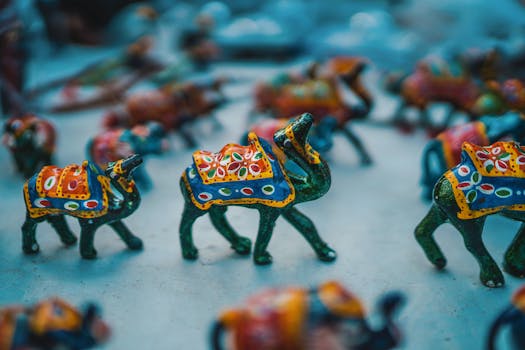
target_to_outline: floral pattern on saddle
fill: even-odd
[[[270,144],[263,139],[259,139],[255,133],[251,132],[248,136],[249,146],[243,146],[235,144],[228,144],[220,151],[216,153],[205,151],[198,151],[193,154],[193,164],[189,166],[183,174],[183,178],[193,203],[202,210],[206,210],[213,204],[223,205],[260,203],[276,207],[282,207],[292,202],[295,197],[295,191],[283,169]]]
[[[34,218],[50,214],[61,214],[65,213],[77,217],[88,218],[97,217],[106,213],[108,209],[108,197],[107,193],[110,189],[109,178],[93,163],[84,161],[82,165],[71,164],[62,169],[55,166],[45,166],[36,174],[27,181],[24,187],[24,196],[29,215]]]
[[[466,142],[463,147],[460,163],[445,175],[452,185],[455,198],[460,210],[457,218],[466,219],[471,219],[483,216],[503,209],[525,211],[525,148],[514,142],[497,142],[490,146],[483,147]]]

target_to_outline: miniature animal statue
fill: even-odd
[[[167,150],[169,146],[165,131],[161,124],[154,122],[150,122],[144,125],[137,125],[129,129],[119,128],[107,130],[100,133],[89,140],[87,146],[87,154],[88,160],[93,162],[104,171],[109,162],[114,162],[120,159],[126,158],[134,154],[138,154],[144,157],[149,154],[160,154]],[[136,183],[143,189],[147,190],[152,187],[152,182],[150,178],[143,167],[137,167],[134,172],[133,177]]]
[[[110,329],[106,322],[101,319],[99,308],[94,304],[88,304],[84,311],[80,311],[62,299],[56,298],[50,298],[28,307],[20,305],[16,305],[0,308],[0,350],[7,350],[30,349],[39,350],[54,349],[75,350],[90,349],[107,342],[111,334]]]
[[[308,136],[309,142],[314,149],[321,153],[327,152],[333,147],[333,134],[337,125],[337,120],[332,117],[327,117],[320,120],[318,124],[313,126]],[[273,142],[273,134],[280,129],[284,128],[291,120],[287,118],[280,118],[278,119],[263,119],[256,123],[250,128],[250,132],[253,131],[259,137],[261,137],[268,141]],[[242,140],[242,144],[247,144],[248,131],[243,137]]]
[[[215,350],[227,349],[232,350],[274,350],[283,349],[296,350],[365,349],[369,350],[394,349],[400,344],[401,334],[393,319],[395,312],[405,299],[400,293],[392,292],[382,297],[380,304],[380,312],[383,325],[376,330],[371,327],[367,321],[364,307],[359,299],[338,282],[331,281],[309,290],[303,288],[293,287],[267,290],[251,296],[243,306],[224,311],[215,322],[212,328],[210,347]],[[230,346],[224,347],[224,332],[228,332]]]
[[[360,75],[366,66],[365,61],[352,59],[341,57],[330,60],[331,74],[324,76],[317,76],[313,79],[307,79],[303,82],[286,84],[280,88],[278,93],[273,100],[272,113],[273,117],[280,117],[299,114],[310,110],[316,117],[316,123],[327,117],[335,118],[337,122],[336,130],[342,132],[356,149],[360,157],[361,163],[365,165],[371,164],[372,160],[358,136],[353,132],[348,124],[349,121],[366,117],[371,109],[373,102],[371,95],[361,82]],[[362,100],[363,105],[353,106],[347,105],[339,88],[339,79]]]
[[[13,117],[7,120],[4,125],[4,129],[3,142],[7,147],[12,155],[17,171],[27,179],[36,172],[42,165],[51,165],[56,143],[56,132],[54,126],[48,121],[40,118],[32,114],[28,114],[18,117]]]
[[[456,64],[451,64],[438,59],[419,61],[414,72],[408,75],[398,77],[401,81],[391,80],[386,88],[391,92],[400,94],[401,102],[393,118],[395,124],[405,127],[404,112],[406,108],[413,107],[419,110],[421,124],[432,134],[439,132],[447,128],[451,123],[454,115],[458,110],[467,114],[471,121],[482,115],[501,113],[507,111],[493,100],[493,92],[489,86],[484,87],[478,83],[460,66]],[[436,102],[449,103],[450,109],[441,128],[433,125],[427,110],[428,106]]]
[[[520,142],[525,139],[525,116],[520,113],[509,112],[501,116],[487,116],[480,118],[480,120],[452,127],[439,134],[426,145],[423,151],[422,162],[422,175],[421,182],[423,189],[423,198],[430,200],[432,197],[432,189],[437,181],[445,171],[452,168],[460,162],[461,147],[464,142],[469,142],[481,146],[487,146],[502,139]]]
[[[75,244],[77,239],[68,226],[64,216],[68,215],[78,218],[81,227],[80,240],[80,255],[86,259],[95,259],[97,252],[93,245],[95,231],[102,225],[107,224],[114,229],[130,250],[140,250],[143,246],[142,240],[131,233],[122,220],[133,213],[138,207],[140,203],[140,195],[132,178],[132,171],[142,163],[142,158],[138,155],[134,155],[108,164],[105,173],[93,163],[86,161],[81,165],[71,164],[62,169],[55,166],[46,166],[27,181],[24,186],[24,197],[27,211],[25,221],[22,227],[23,242],[22,247],[25,254],[34,254],[39,252],[39,246],[36,239],[36,228],[39,223],[46,221],[50,223],[66,246]]]
[[[226,220],[225,213],[229,205],[236,205],[257,209],[260,214],[259,228],[255,244],[253,257],[256,264],[269,264],[273,261],[267,247],[272,235],[276,220],[281,215],[304,236],[322,261],[333,261],[337,254],[321,239],[312,221],[294,207],[298,203],[314,200],[324,195],[330,187],[331,181],[329,166],[308,143],[307,136],[313,124],[313,117],[309,114],[303,114],[287,126],[274,134],[274,143],[305,172],[305,176],[288,173],[267,142],[252,133],[248,136],[249,146],[230,144],[217,153],[198,151],[193,154],[193,163],[184,172],[181,178],[180,185],[185,204],[180,225],[180,241],[184,259],[196,259],[198,255],[192,236],[192,226],[196,219],[209,212],[214,227],[230,242],[233,249],[240,254],[250,254],[251,242],[248,238],[238,235]]]
[[[104,117],[104,125],[109,128],[116,127],[130,127],[150,121],[156,121],[162,124],[166,130],[177,130],[185,140],[189,147],[195,147],[197,143],[188,129],[196,119],[210,114],[227,101],[220,90],[226,78],[217,78],[211,81],[179,84],[165,89],[159,89],[138,93],[130,96],[126,99],[124,109],[111,112]]]
[[[497,265],[485,247],[481,236],[485,220],[488,215],[498,213],[506,217],[525,223],[525,192],[521,189],[525,176],[525,148],[514,142],[498,142],[486,147],[477,146],[467,142],[463,144],[462,160],[458,165],[444,174],[434,187],[434,202],[428,213],[415,229],[415,238],[421,246],[430,262],[440,269],[445,267],[446,259],[433,237],[434,231],[445,222],[450,222],[462,235],[466,248],[476,259],[480,267],[480,281],[488,287],[501,287],[504,283],[504,277]],[[509,274],[518,277],[525,277],[525,224],[523,224],[505,253],[504,268]]]
[[[498,336],[504,326],[510,327],[510,341],[509,345],[511,345],[513,350],[525,349],[525,287],[521,287],[512,295],[511,305],[504,309],[493,322],[490,327],[486,347],[487,350],[496,350],[497,348],[496,343],[498,339]]]

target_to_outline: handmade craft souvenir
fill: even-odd
[[[130,129],[119,128],[107,130],[100,133],[88,141],[87,150],[87,155],[88,159],[104,170],[109,162],[114,162],[120,159],[126,158],[134,154],[138,154],[142,156],[150,154],[160,154],[168,148],[168,142],[163,126],[155,122],[150,122],[144,125],[137,125]],[[134,170],[133,178],[141,188],[147,189],[151,188],[152,183],[150,178],[143,167],[139,167]]]
[[[498,336],[503,327],[510,327],[510,338],[511,342],[506,343],[511,346],[513,350],[525,349],[525,287],[521,287],[513,294],[511,301],[511,305],[504,309],[493,322],[490,327],[488,336],[486,349],[490,350],[494,350],[498,349],[497,345]]]
[[[487,146],[495,142],[503,139],[516,141],[520,142],[525,139],[525,115],[518,113],[510,112],[500,116],[492,116],[482,117],[480,120],[452,127],[439,134],[427,144],[423,152],[422,163],[422,175],[423,197],[426,199],[431,199],[433,186],[445,171],[457,165],[460,161],[461,147],[464,142],[469,142],[481,146]]]
[[[393,319],[397,310],[405,299],[401,294],[392,292],[382,297],[379,304],[379,309],[382,325],[374,330],[367,321],[364,307],[357,297],[338,282],[332,281],[313,289],[293,287],[266,290],[250,297],[243,306],[223,311],[213,326],[211,336],[211,348],[215,350],[223,349],[236,350],[279,350],[283,349],[296,350],[306,349],[311,350],[362,349],[375,350],[396,348],[401,341],[401,333]],[[223,339],[226,332],[229,337],[226,347]]]
[[[123,109],[111,112],[105,116],[103,122],[106,127],[130,127],[150,121],[160,122],[166,130],[176,130],[180,132],[190,147],[196,147],[196,142],[188,129],[189,125],[198,118],[208,116],[217,108],[223,104],[226,100],[221,91],[221,87],[226,80],[225,78],[215,78],[209,81],[197,82],[191,82],[135,94],[127,98]]]
[[[501,287],[504,283],[504,277],[497,265],[485,247],[481,236],[485,220],[488,215],[499,213],[514,220],[525,222],[525,193],[523,186],[525,175],[525,148],[514,142],[498,142],[490,146],[482,147],[466,142],[463,146],[461,161],[458,165],[444,174],[434,187],[434,203],[428,213],[415,229],[415,236],[431,263],[440,269],[445,267],[446,259],[433,237],[434,232],[442,223],[449,222],[461,233],[466,247],[480,265],[480,281],[488,287]],[[504,269],[510,274],[517,277],[525,277],[525,226],[523,225],[506,251],[504,259]]]
[[[51,164],[53,155],[55,150],[56,136],[56,132],[54,127],[51,123],[32,114],[27,114],[22,116],[10,118],[5,122],[4,127],[3,143],[7,146],[12,155],[17,171],[27,178],[34,174],[41,166]]]
[[[237,205],[257,209],[260,214],[259,228],[254,250],[254,263],[259,264],[268,264],[272,262],[272,257],[266,249],[271,238],[276,220],[281,215],[304,236],[322,261],[333,261],[337,254],[321,239],[312,221],[294,207],[298,203],[314,200],[324,195],[329,189],[331,182],[330,170],[326,163],[308,143],[307,135],[313,123],[313,117],[307,113],[302,115],[285,127],[274,134],[274,142],[287,156],[301,167],[305,175],[289,173],[273,152],[271,146],[263,139],[258,138],[254,132],[248,135],[249,146],[228,144],[219,152],[198,151],[193,154],[193,163],[183,173],[180,183],[185,205],[180,226],[180,240],[183,257],[187,259],[196,259],[198,255],[192,236],[192,226],[196,219],[208,212],[214,226],[231,244],[233,249],[240,254],[250,254],[251,243],[248,238],[238,235],[226,220],[225,214],[228,206]]]
[[[80,255],[86,259],[92,259],[96,257],[97,253],[93,245],[95,231],[102,225],[107,224],[114,229],[130,250],[141,250],[143,245],[141,239],[132,234],[122,221],[136,210],[140,203],[140,195],[132,178],[132,171],[142,163],[142,158],[136,154],[127,158],[110,163],[104,172],[93,163],[86,161],[81,165],[71,164],[62,169],[55,166],[47,166],[43,168],[26,182],[23,189],[26,208],[26,218],[22,228],[23,241],[22,247],[25,254],[34,254],[39,252],[39,246],[36,239],[36,226],[43,221],[49,222],[65,245],[72,245],[76,243],[77,239],[70,229],[65,219],[65,214],[78,218],[81,227],[80,240]]]
[[[24,349],[41,350],[57,349],[72,350],[90,349],[107,342],[111,334],[110,329],[106,322],[102,320],[99,308],[94,304],[88,304],[82,312],[60,298],[49,298],[31,306],[16,305],[0,307],[0,350],[20,350]]]
[[[291,115],[296,115],[309,110],[316,118],[316,123],[326,117],[334,117],[337,122],[336,130],[343,133],[356,149],[361,159],[361,164],[371,164],[371,159],[361,141],[349,127],[348,122],[352,120],[366,117],[371,109],[373,102],[371,95],[361,81],[360,76],[367,64],[364,60],[354,57],[339,57],[331,59],[324,68],[327,72],[325,73],[314,65],[309,71],[309,76],[300,80],[277,84],[265,90],[260,86],[256,88],[256,109],[270,111],[272,116],[280,118]],[[339,81],[341,81],[362,101],[363,105],[349,106],[344,100],[343,93],[339,88]]]

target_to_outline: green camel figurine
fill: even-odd
[[[24,186],[24,196],[27,210],[26,219],[22,227],[23,243],[23,251],[27,254],[35,254],[39,252],[39,246],[36,240],[36,228],[39,223],[47,221],[51,224],[65,245],[72,245],[76,243],[77,239],[68,226],[64,215],[68,215],[78,218],[81,227],[80,244],[80,255],[86,259],[94,259],[97,253],[93,245],[95,231],[102,225],[107,224],[112,227],[130,249],[139,251],[143,246],[141,239],[132,234],[121,220],[132,214],[138,207],[140,203],[140,195],[131,175],[134,169],[142,163],[142,159],[138,154],[130,157],[109,163],[104,173],[93,163],[86,161],[81,165],[71,164],[62,169],[55,166],[47,166],[43,168],[26,182]]]
[[[506,217],[522,222],[520,229],[505,253],[504,262],[504,270],[515,277],[525,277],[525,190],[525,148],[514,142],[498,142],[486,147],[477,146],[466,141],[463,145],[462,160],[458,165],[445,173],[435,185],[433,194],[434,202],[428,213],[415,229],[415,238],[421,246],[430,262],[440,270],[446,266],[446,259],[433,237],[435,230],[445,222],[450,222],[461,234],[467,249],[477,261],[480,267],[480,280],[487,287],[500,287],[504,285],[504,277],[498,266],[485,247],[481,237],[486,217],[498,213]]]
[[[180,183],[185,205],[180,226],[180,241],[184,259],[197,259],[198,251],[193,242],[192,227],[197,218],[209,212],[213,226],[231,243],[231,247],[238,253],[243,255],[250,254],[251,242],[248,238],[238,235],[226,220],[225,214],[229,205],[238,205],[259,210],[260,219],[253,257],[256,264],[269,264],[273,261],[267,247],[272,235],[276,220],[281,215],[302,234],[315,251],[320,260],[333,261],[337,254],[321,238],[311,220],[295,208],[296,204],[317,199],[325,194],[330,187],[331,177],[328,165],[307,142],[307,135],[313,123],[313,117],[306,113],[295,119],[274,134],[274,142],[284,154],[302,168],[305,174],[300,176],[287,171],[282,160],[284,155],[274,153],[269,143],[252,133],[248,135],[249,146],[227,144],[218,154],[200,150],[193,154],[193,163],[183,173]]]

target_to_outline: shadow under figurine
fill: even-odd
[[[117,161],[135,154],[142,156],[153,154],[159,155],[168,149],[168,142],[164,128],[158,123],[154,122],[150,122],[144,125],[137,125],[130,129],[117,128],[104,131],[89,140],[86,148],[88,160],[93,162],[103,170],[105,170],[108,163]],[[143,165],[135,169],[133,176],[134,180],[141,189],[148,190],[152,188],[152,182]]]
[[[500,287],[504,285],[504,277],[498,266],[485,247],[481,237],[486,217],[498,213],[506,217],[525,223],[525,191],[523,190],[525,182],[525,148],[514,142],[498,142],[490,146],[482,147],[466,142],[463,146],[461,161],[457,166],[445,173],[435,185],[433,194],[434,202],[428,213],[415,229],[415,238],[423,249],[429,261],[439,269],[445,268],[446,259],[433,237],[434,231],[445,222],[449,222],[461,233],[466,247],[480,265],[480,280],[486,287]],[[525,224],[522,224],[514,239],[506,251],[504,259],[504,270],[515,277],[525,277]]]
[[[291,287],[267,290],[251,296],[243,306],[224,311],[213,325],[211,336],[211,348],[215,350],[227,349],[232,350],[282,350],[383,350],[396,348],[401,343],[401,333],[393,319],[398,308],[404,301],[404,297],[396,292],[391,292],[381,298],[379,305],[382,327],[373,330],[366,319],[366,312],[360,300],[338,282],[331,281],[309,290],[303,288]],[[227,346],[224,346],[224,332],[229,332]]]
[[[31,176],[42,166],[51,164],[56,142],[56,132],[54,126],[48,121],[31,114],[27,114],[19,117],[12,117],[5,122],[4,127],[3,143],[7,146],[13,157],[17,171],[27,178]]]
[[[496,344],[498,335],[502,330],[502,327],[509,326],[510,328],[510,337],[513,350],[525,349],[525,287],[521,287],[512,295],[511,305],[504,309],[492,323],[489,331],[486,349],[489,350],[497,350]]]
[[[251,242],[248,238],[238,235],[226,220],[225,213],[229,205],[237,205],[257,209],[260,214],[259,227],[253,255],[255,264],[270,264],[273,258],[266,249],[271,238],[276,220],[281,215],[304,236],[322,261],[333,261],[337,254],[320,237],[312,221],[293,206],[299,203],[314,200],[323,196],[330,189],[331,177],[328,165],[308,143],[307,136],[313,124],[313,117],[307,113],[294,120],[285,128],[274,133],[274,143],[305,172],[304,176],[289,173],[272,150],[271,145],[251,132],[248,137],[249,146],[242,146],[235,144],[228,144],[219,152],[198,151],[193,154],[193,163],[183,173],[180,183],[185,205],[180,226],[180,240],[183,257],[187,259],[196,259],[198,255],[192,236],[192,226],[197,218],[208,213],[215,228],[230,242],[233,249],[240,254],[250,254]]]
[[[107,342],[112,334],[106,322],[102,320],[99,308],[93,304],[89,304],[82,312],[60,298],[50,298],[28,307],[20,305],[7,306],[0,309],[0,350],[21,350],[25,349],[38,350],[60,349],[67,350],[75,350],[90,349]]]
[[[64,216],[68,215],[78,218],[81,229],[80,238],[80,255],[86,259],[94,259],[97,254],[93,244],[96,230],[105,223],[111,226],[125,243],[129,249],[140,250],[143,246],[141,239],[135,236],[125,225],[122,220],[133,213],[138,207],[140,203],[140,195],[132,178],[132,171],[142,163],[142,158],[136,154],[109,164],[104,172],[94,164],[84,160],[82,165],[71,164],[62,169],[55,166],[47,166],[43,168],[26,182],[23,189],[26,208],[26,219],[22,227],[23,243],[23,251],[27,254],[34,254],[39,252],[39,246],[36,239],[36,228],[39,223],[46,221],[50,223],[66,246],[76,244],[77,239],[69,227]]]
[[[422,198],[430,200],[432,197],[432,190],[435,184],[439,179],[447,170],[452,168],[460,162],[461,149],[463,142],[469,142],[481,146],[487,146],[503,139],[520,142],[525,140],[525,116],[520,113],[509,112],[501,116],[490,116],[482,117],[480,120],[452,127],[439,134],[424,147],[422,159],[422,177],[421,182],[423,189],[423,193]]]

